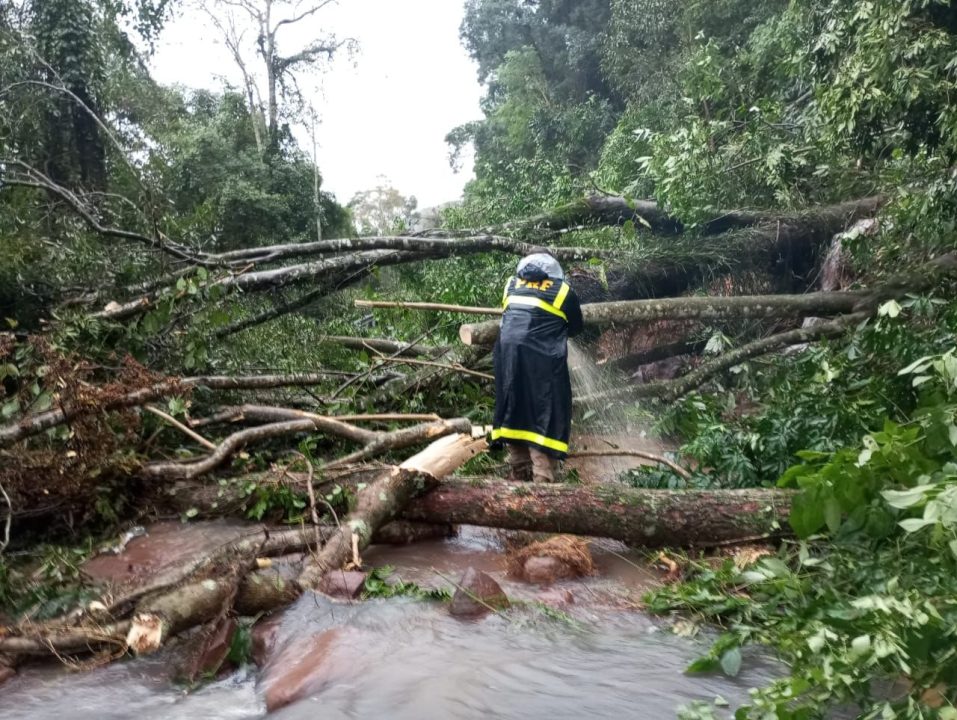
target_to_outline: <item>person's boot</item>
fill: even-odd
[[[532,463],[532,481],[539,483],[555,483],[558,464],[558,460],[540,451],[532,450],[530,455]]]
[[[509,471],[506,480],[512,483],[533,482],[533,468],[530,462],[509,464]]]

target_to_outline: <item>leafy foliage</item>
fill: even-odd
[[[857,442],[860,437],[889,418],[892,422],[905,423],[918,400],[918,394],[907,377],[899,376],[896,369],[926,354],[944,351],[957,325],[957,306],[937,304],[928,298],[913,298],[896,318],[885,316],[858,329],[849,342],[807,348],[786,357],[748,363],[730,374],[730,381],[713,394],[689,396],[675,404],[659,418],[660,431],[688,439],[680,449],[729,488],[772,484],[792,464],[798,453],[829,453]]]
[[[423,588],[413,582],[406,582],[399,579],[391,580],[395,570],[390,566],[382,566],[373,569],[366,578],[362,595],[363,599],[376,598],[411,597],[416,599],[446,602],[451,600],[451,593],[448,589]]]
[[[651,607],[658,612],[679,608],[719,622],[727,629],[706,657],[690,666],[689,671],[709,671],[721,666],[727,674],[740,665],[740,654],[730,663],[728,654],[751,642],[772,646],[789,662],[790,675],[752,693],[752,705],[738,710],[736,718],[819,718],[840,702],[858,705],[862,718],[924,718],[940,705],[957,678],[957,610],[953,602],[957,554],[957,361],[953,347],[941,355],[921,357],[900,371],[898,376],[920,391],[918,401],[904,423],[885,422],[882,430],[865,435],[860,444],[830,453],[807,451],[799,454],[805,462],[785,471],[779,484],[800,488],[791,510],[791,526],[803,540],[790,550],[741,570],[729,559],[717,567],[699,566],[692,581],[651,594]],[[892,687],[902,676],[909,678],[902,689]],[[831,536],[828,544],[819,540],[821,531]]]

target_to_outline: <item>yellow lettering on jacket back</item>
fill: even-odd
[[[525,287],[542,291],[546,291],[554,285],[554,280],[548,279],[541,281],[527,281],[520,278],[515,283],[516,287]]]

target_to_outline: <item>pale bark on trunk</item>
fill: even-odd
[[[867,296],[861,293],[846,292],[842,293],[810,293],[797,295],[723,296],[703,296],[595,303],[581,306],[585,326],[606,326],[619,323],[628,324],[658,320],[704,320],[795,318],[832,316],[852,312]],[[459,335],[465,345],[492,345],[497,339],[501,321],[495,320],[481,323],[461,325]]]
[[[898,275],[867,291],[847,292],[818,292],[793,295],[719,296],[699,296],[586,304],[581,307],[585,325],[597,326],[663,320],[715,320],[825,317],[863,312],[874,313],[882,301],[931,288],[944,277],[957,274],[957,253],[948,253],[912,271]],[[459,335],[465,345],[493,345],[498,336],[500,321],[494,320],[481,323],[461,325]]]
[[[345,518],[339,531],[327,541],[320,553],[310,561],[299,578],[300,585],[307,588],[315,588],[327,572],[340,568],[352,558],[355,551],[360,551],[368,545],[377,529],[398,515],[414,496],[432,486],[486,448],[485,440],[463,434],[449,436],[437,441],[399,466],[390,468],[358,494],[356,509]]]

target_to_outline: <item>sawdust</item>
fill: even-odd
[[[592,558],[587,541],[573,535],[556,535],[545,540],[531,543],[508,553],[506,559],[509,575],[521,577],[526,560],[532,557],[553,557],[563,562],[573,569],[576,575],[581,576],[592,574],[594,569]]]

